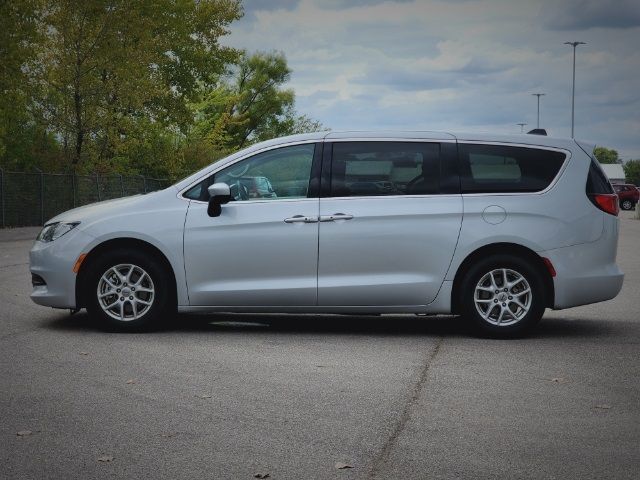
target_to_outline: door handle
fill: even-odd
[[[286,223],[317,223],[319,218],[315,217],[309,217],[302,215],[295,215],[295,216],[284,219],[285,224]]]
[[[339,220],[350,220],[354,218],[353,215],[341,213],[336,213],[332,215],[323,215],[319,217],[319,221],[322,222],[329,222]]]

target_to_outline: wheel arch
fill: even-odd
[[[175,272],[170,262],[164,253],[154,245],[144,240],[128,237],[121,237],[107,240],[93,247],[88,253],[84,260],[76,277],[76,284],[75,288],[76,300],[76,308],[81,308],[86,307],[87,291],[87,285],[86,276],[89,269],[89,265],[102,254],[110,250],[121,248],[129,249],[144,252],[152,256],[160,262],[165,270],[171,275],[171,292],[175,300],[177,297],[177,285]]]
[[[529,260],[534,267],[538,270],[544,280],[546,306],[552,308],[554,304],[555,289],[552,276],[544,262],[543,258],[534,251],[529,248],[519,244],[504,242],[485,245],[468,254],[457,269],[453,282],[451,301],[451,309],[452,313],[459,314],[461,287],[464,277],[474,263],[480,259],[495,254],[510,254]]]

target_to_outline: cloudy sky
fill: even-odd
[[[536,125],[536,98],[531,93],[546,93],[541,99],[541,127],[548,129],[553,136],[570,136],[571,109],[572,49],[564,41],[583,41],[588,44],[577,47],[575,136],[619,151],[622,159],[640,158],[640,0],[244,0],[245,17],[234,25],[225,43],[252,51],[278,50],[284,52],[293,71],[290,87],[296,91],[298,109],[333,129],[405,129],[483,131],[506,133],[519,133],[518,122],[526,122],[529,129]]]

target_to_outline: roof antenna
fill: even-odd
[[[535,128],[526,133],[529,134],[538,135],[547,136],[547,134],[546,129],[538,128]]]

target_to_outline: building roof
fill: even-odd
[[[611,180],[625,180],[625,175],[623,167],[621,164],[600,164],[607,176]]]

